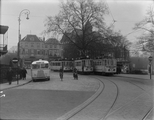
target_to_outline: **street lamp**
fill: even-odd
[[[149,58],[149,68],[150,78],[151,80],[152,68],[152,64],[151,66],[152,62],[153,59],[151,55]]]
[[[22,14],[25,14],[26,16],[27,21],[29,18],[30,11],[27,9],[25,9],[21,11],[18,18],[19,25],[19,29],[18,36],[19,37],[18,40],[18,59],[19,63],[18,64],[20,63],[20,42],[21,38],[20,29],[20,25],[21,19],[20,18]]]
[[[20,61],[20,44],[21,38],[20,29],[20,25],[21,19],[20,18],[22,14],[25,14],[26,16],[27,21],[29,18],[30,11],[27,9],[25,9],[21,11],[18,18],[19,26],[18,39],[18,68],[16,72],[17,76],[17,84],[19,84],[19,67],[21,62]]]

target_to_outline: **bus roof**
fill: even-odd
[[[32,64],[43,63],[50,63],[46,60],[36,60],[38,61],[33,61]]]

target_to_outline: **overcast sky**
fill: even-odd
[[[20,12],[24,9],[28,9],[30,12],[29,20],[25,20],[26,16],[25,15],[21,15],[21,34],[22,38],[26,36],[28,34],[34,34],[38,36],[38,37],[42,37],[41,32],[45,29],[44,27],[44,23],[46,16],[53,16],[59,13],[59,6],[60,0],[9,0],[1,0],[1,25],[5,25],[9,26],[8,35],[8,48],[11,48],[12,46],[16,46],[18,41],[18,23],[19,25],[18,19]],[[107,4],[108,5],[110,10],[110,14],[106,17],[106,23],[108,24],[112,24],[114,18],[116,21],[114,25],[115,26],[114,30],[119,32],[119,29],[124,36],[133,31],[132,27],[133,28],[135,24],[136,23],[142,20],[146,15],[146,13],[149,7],[154,5],[154,3],[150,0],[106,0]],[[132,41],[136,41],[136,37],[142,32],[135,32],[127,36],[128,39],[132,42]]]

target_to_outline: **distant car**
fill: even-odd
[[[148,70],[144,69],[134,69],[136,70],[132,70],[131,73],[134,74],[148,74]]]

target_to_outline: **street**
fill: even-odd
[[[153,81],[145,79],[140,79],[116,75],[114,76],[87,75],[79,75],[79,80],[74,80],[71,73],[64,73],[64,81],[60,81],[59,77],[57,72],[51,72],[51,81],[43,81],[43,80],[35,82],[31,82],[22,86],[11,88],[13,89],[7,89],[2,92],[7,96],[1,98],[1,108],[0,115],[1,119],[17,119],[24,120],[28,119],[47,120],[64,119],[79,120],[90,120],[109,119],[107,120],[114,119],[128,119],[126,120],[135,119],[133,120],[141,119],[147,114],[148,110],[152,108],[153,102]],[[153,115],[152,110],[146,118],[152,119]],[[97,92],[98,95],[94,97]]]

